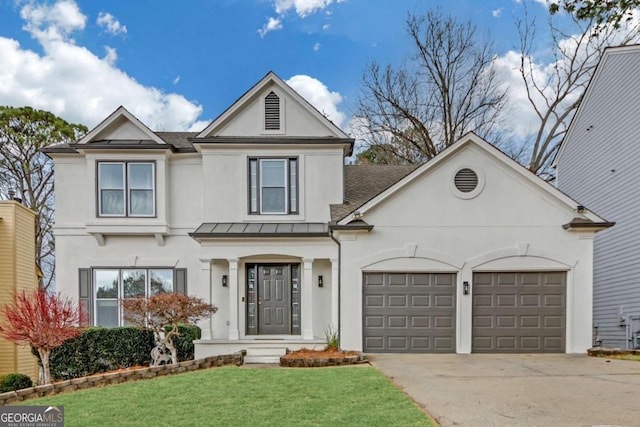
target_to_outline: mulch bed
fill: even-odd
[[[364,363],[369,363],[361,353],[352,351],[342,351],[335,349],[314,350],[306,349],[302,349],[288,353],[280,358],[280,366],[287,367],[316,367],[337,366]]]

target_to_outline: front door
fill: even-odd
[[[259,264],[257,265],[249,265],[247,269],[247,333],[262,335],[288,335],[294,333],[299,333],[299,264]]]

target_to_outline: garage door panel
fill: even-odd
[[[413,336],[411,338],[410,336],[411,344],[411,348],[415,351],[428,351],[431,349],[431,345],[429,337]]]
[[[401,328],[406,329],[408,324],[407,317],[408,316],[389,316],[387,317],[388,323],[387,327],[392,328]]]
[[[456,285],[455,274],[427,273],[365,273],[363,283],[364,298],[363,317],[363,336],[364,350],[370,352],[455,352],[455,295]],[[371,277],[375,280],[375,286],[368,286]]]
[[[491,307],[493,306],[493,300],[491,295],[482,295],[474,294],[473,296],[474,306],[478,306]],[[474,285],[474,291],[476,292],[478,291],[478,287]]]
[[[411,298],[411,303],[412,307],[423,307],[425,308],[430,306],[430,296],[428,295],[412,295]]]
[[[388,285],[392,287],[401,286],[407,286],[407,276],[404,274],[389,274],[387,277]]]
[[[364,319],[364,324],[366,328],[380,328],[384,327],[384,317],[382,316],[367,315]]]
[[[413,286],[429,286],[430,284],[429,274],[412,274],[408,277],[410,277],[412,287]]]
[[[402,295],[394,294],[392,295],[388,295],[387,300],[387,306],[390,307],[395,307],[406,308],[408,305],[408,296],[406,295]]]
[[[365,305],[368,307],[383,307],[384,305],[384,296],[382,295],[366,295],[365,298]]]
[[[517,304],[517,296],[513,294],[500,294],[495,296],[495,302],[496,306],[503,307],[515,307]]]
[[[508,273],[500,272],[494,273],[474,273],[472,290],[473,294],[472,352],[564,352],[566,326],[565,315],[566,287],[566,272],[528,272]]]
[[[423,316],[415,315],[417,316],[411,316],[411,327],[414,328],[429,328],[431,323],[430,321],[430,317],[425,315]]]

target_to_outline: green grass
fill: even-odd
[[[387,378],[371,367],[350,367],[307,369],[242,369],[234,366],[218,368],[70,393],[26,401],[24,405],[64,405],[65,426],[208,426],[212,425],[233,426],[321,426],[437,426],[410,399],[392,385]]]
[[[640,355],[635,354],[622,354],[618,355],[613,355],[605,356],[608,358],[625,360],[640,361]]]

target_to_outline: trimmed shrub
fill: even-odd
[[[178,355],[179,362],[194,359],[194,346],[193,341],[201,338],[201,330],[198,326],[184,325],[180,325],[178,328],[180,335],[174,338],[174,342]],[[164,328],[167,332],[171,330],[171,325]]]
[[[148,366],[151,361],[150,353],[155,345],[153,332],[135,327],[117,327],[113,328],[93,327],[85,330],[77,337],[66,341],[52,351],[50,361],[52,378],[56,380],[65,380],[94,374],[111,370],[139,366]]]
[[[17,390],[32,387],[33,383],[29,376],[19,373],[10,373],[0,377],[0,393],[3,393]]]

